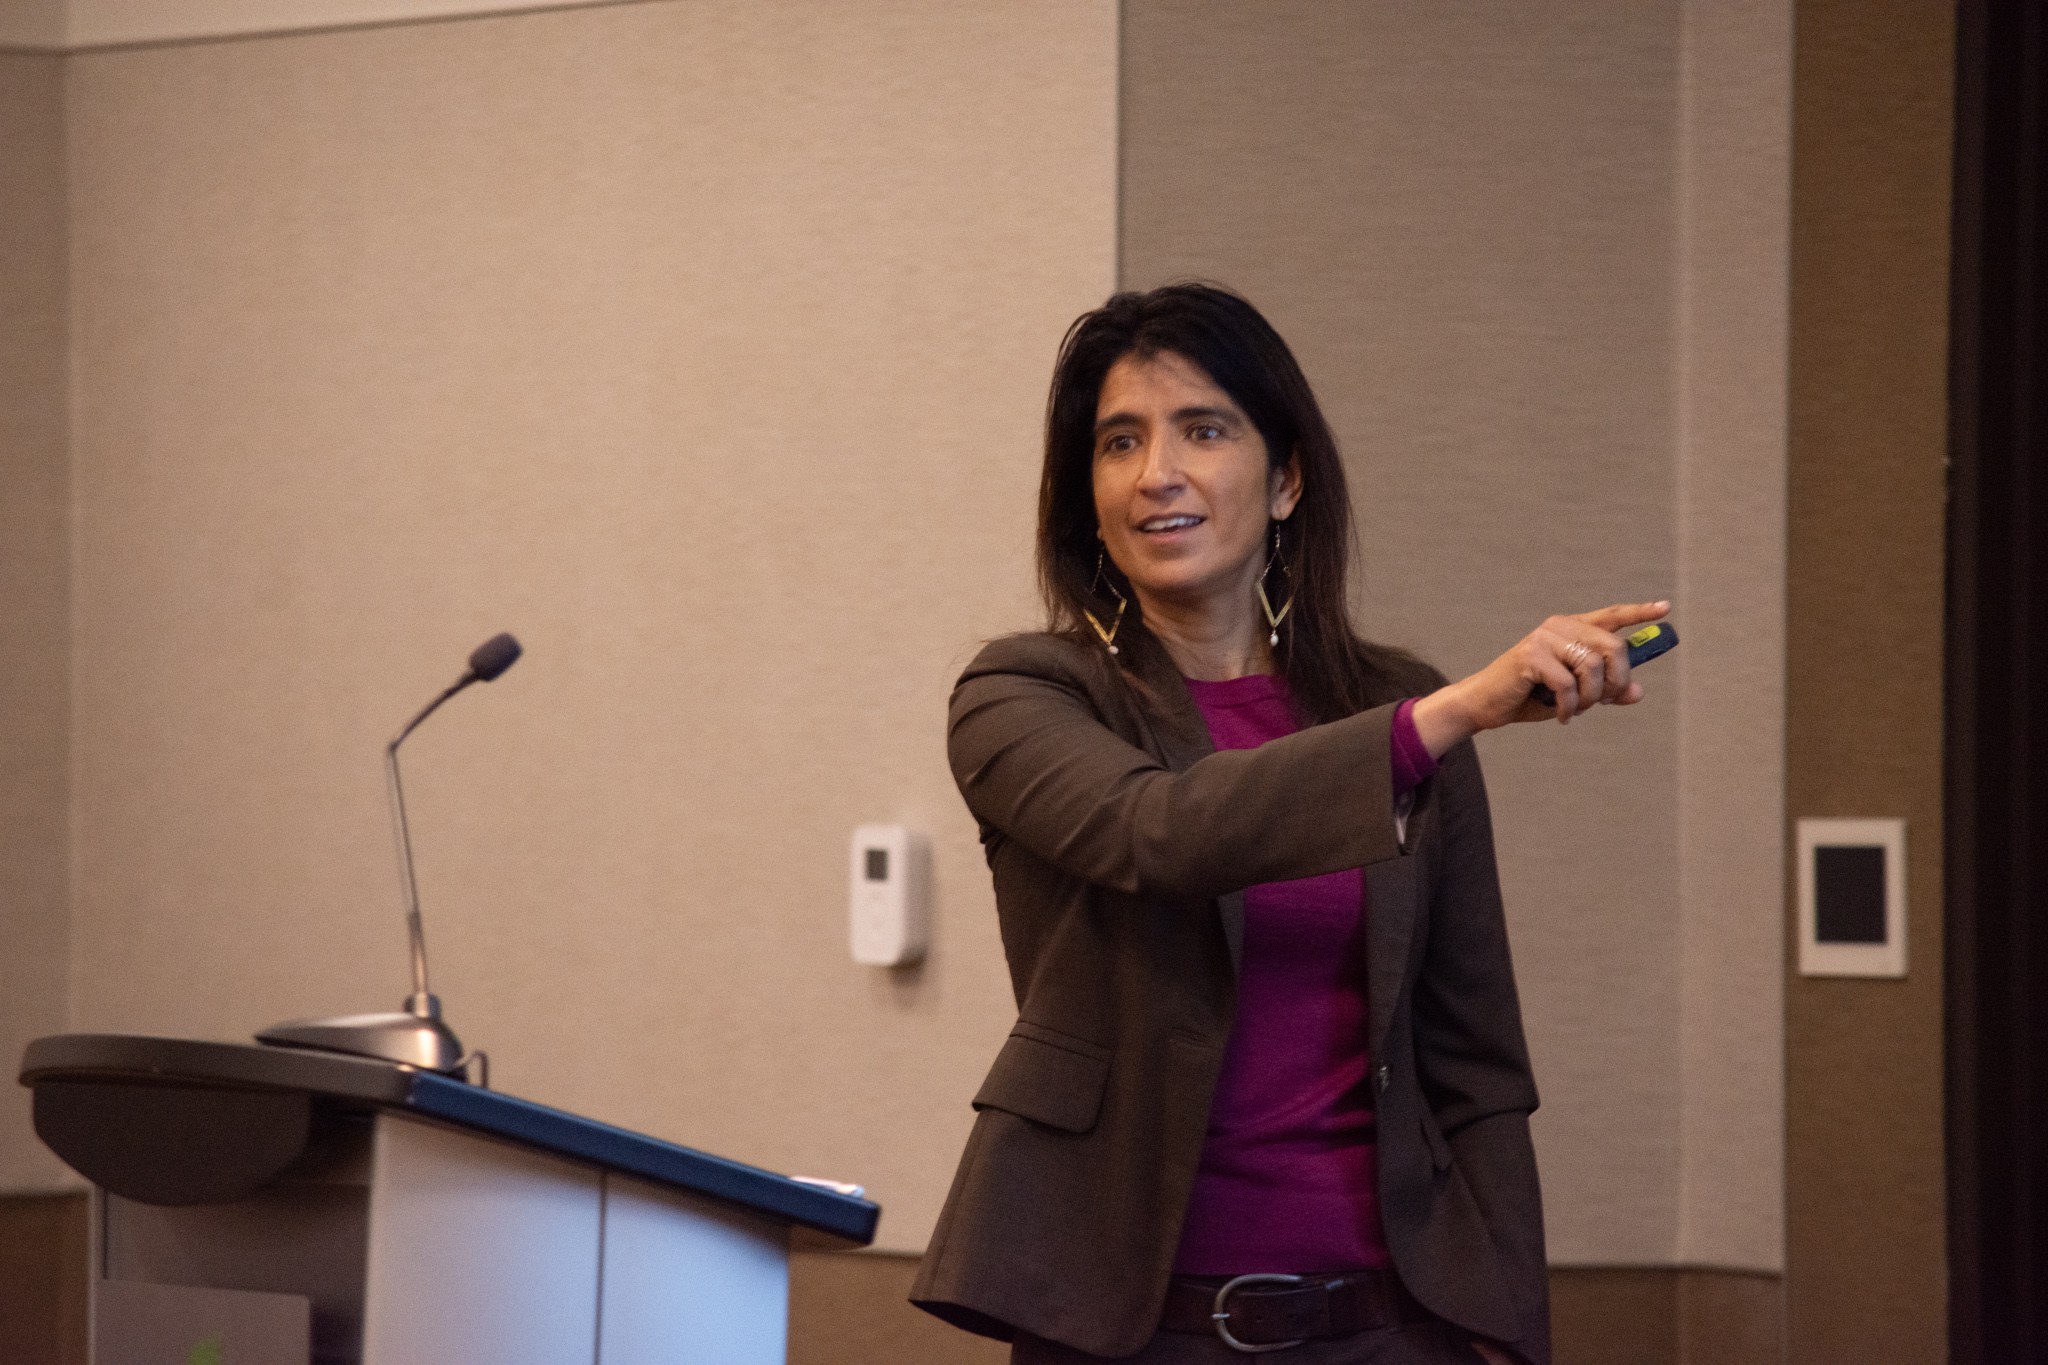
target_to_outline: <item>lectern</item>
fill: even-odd
[[[228,1365],[361,1362],[365,1365],[683,1365],[764,1365],[785,1360],[788,1249],[797,1245],[856,1246],[871,1242],[880,1209],[872,1202],[433,1074],[371,1059],[286,1049],[135,1036],[78,1034],[41,1038],[26,1050],[20,1080],[33,1088],[36,1132],[94,1187],[91,1249],[95,1365],[150,1359]]]

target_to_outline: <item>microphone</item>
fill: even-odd
[[[397,751],[404,740],[441,705],[473,683],[494,681],[521,656],[522,647],[510,633],[500,633],[478,647],[469,657],[467,671],[416,715],[386,747],[388,786],[411,949],[414,991],[404,1004],[407,1012],[421,1019],[439,1020],[440,1002],[428,990],[423,930]]]
[[[447,1074],[465,1073],[471,1055],[481,1060],[483,1083],[488,1088],[488,1057],[480,1051],[467,1055],[451,1029],[442,1021],[440,1000],[429,991],[423,928],[398,757],[399,746],[439,707],[473,683],[495,681],[521,657],[522,647],[510,633],[499,633],[470,653],[467,670],[409,721],[385,749],[387,784],[410,944],[413,990],[404,1002],[403,1013],[358,1015],[321,1020],[297,1020],[274,1026],[255,1035],[261,1043],[373,1057]]]
[[[510,633],[500,633],[478,647],[469,657],[470,672],[477,681],[492,682],[507,670],[522,654],[522,646]]]

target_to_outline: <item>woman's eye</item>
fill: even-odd
[[[1220,426],[1212,423],[1200,423],[1190,429],[1190,440],[1204,441],[1218,439],[1224,434]]]

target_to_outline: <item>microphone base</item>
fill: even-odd
[[[260,1044],[373,1058],[451,1076],[462,1076],[467,1058],[457,1037],[442,1020],[405,1011],[289,1021],[268,1028],[255,1035]]]

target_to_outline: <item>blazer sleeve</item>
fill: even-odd
[[[1392,705],[1299,732],[1252,750],[1217,751],[1179,772],[1109,729],[1057,640],[1019,636],[989,645],[956,685],[949,713],[948,749],[955,780],[977,818],[1064,871],[1091,883],[1136,895],[1212,897],[1262,882],[1299,878],[1366,865],[1397,856],[1390,751]]]

